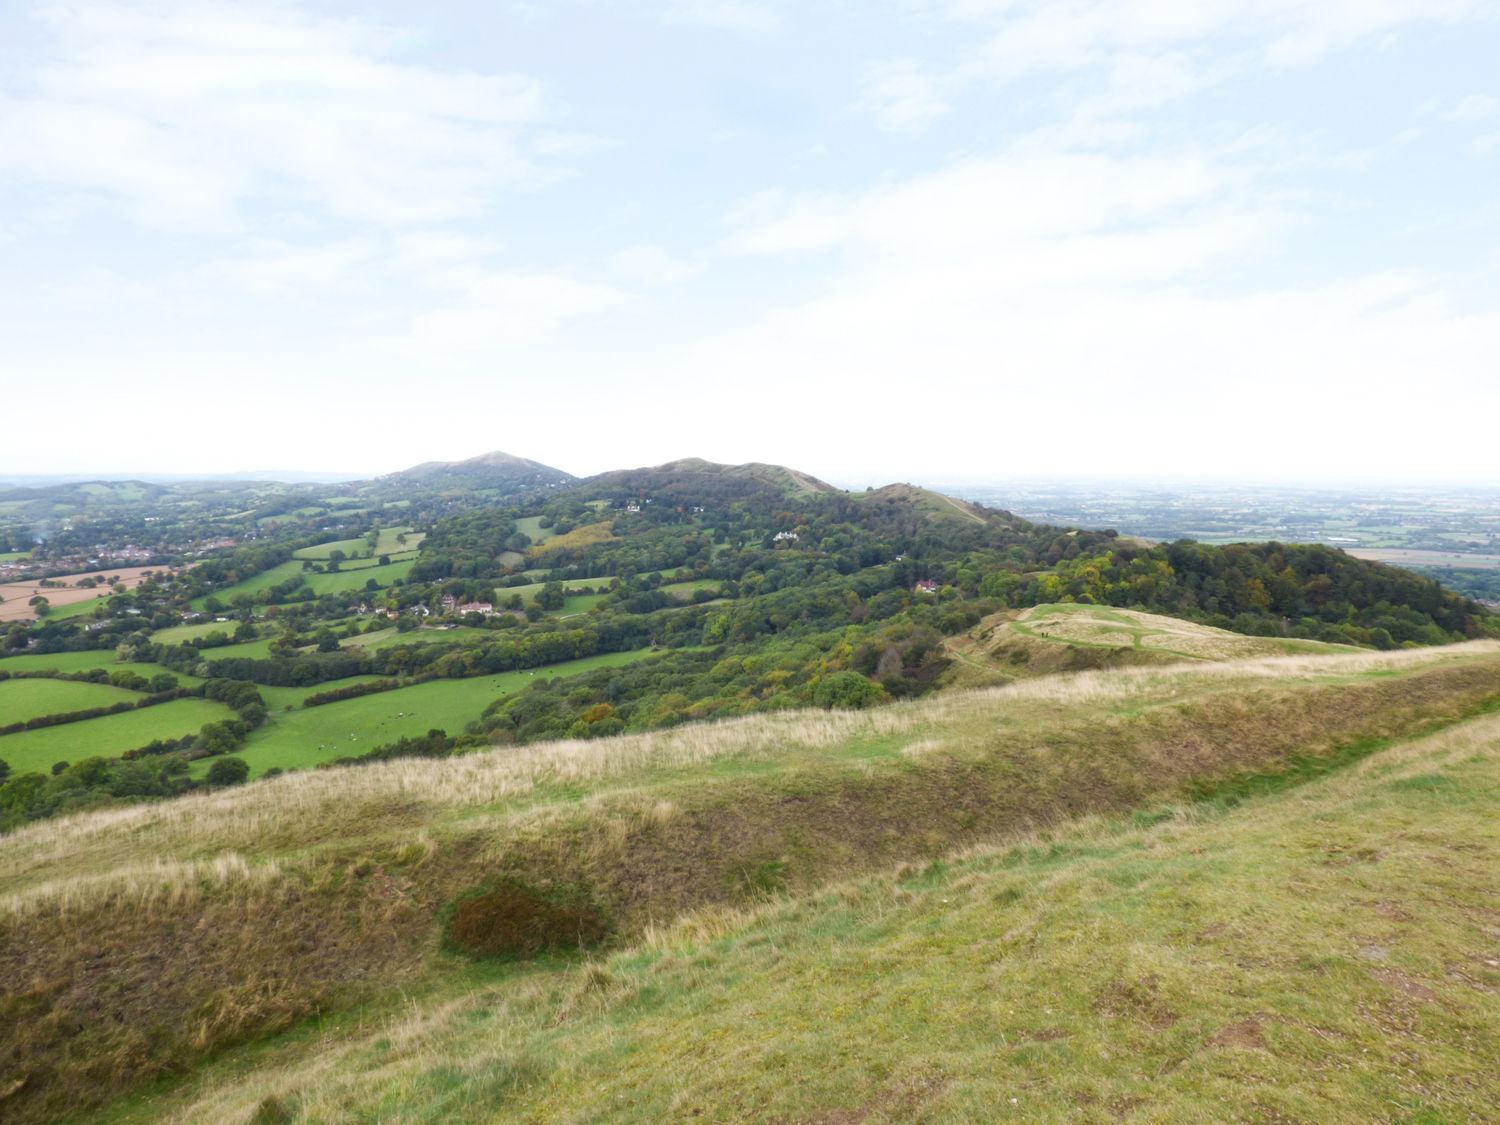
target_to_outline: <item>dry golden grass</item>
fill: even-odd
[[[861,740],[919,733],[923,754],[958,743],[967,731],[983,735],[1001,723],[1043,719],[1038,703],[1052,713],[1094,706],[1124,706],[1152,699],[1183,700],[1238,684],[1316,682],[1462,662],[1500,653],[1500,642],[1485,641],[1450,647],[1327,656],[1264,657],[1241,661],[1085,672],[1023,681],[1003,687],[951,693],[865,712],[804,711],[763,714],[605,740],[552,742],[505,748],[438,761],[407,759],[355,769],[296,772],[249,786],[194,795],[168,802],[121,807],[38,823],[9,835],[0,854],[0,915],[24,912],[31,901],[52,901],[51,885],[69,880],[108,894],[114,870],[127,885],[161,853],[201,862],[226,854],[253,854],[291,844],[305,846],[385,822],[398,826],[477,809],[528,811],[539,788],[592,785],[660,771],[691,770],[730,758],[788,759]]]

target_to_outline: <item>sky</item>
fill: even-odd
[[[976,480],[1020,473],[1500,479],[1500,0],[550,0],[459,2],[0,3],[0,474],[199,473],[278,469],[375,473],[501,449],[581,474],[684,457],[787,463],[830,480]]]

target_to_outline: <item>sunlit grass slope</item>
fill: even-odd
[[[1489,710],[1500,700],[1500,644],[1478,644],[1400,653],[1286,657],[1082,673],[855,713],[781,713],[644,735],[286,776],[237,789],[40,824],[6,838],[0,852],[0,1071],[18,1083],[0,1107],[22,1121],[78,1113],[259,1040],[267,1075],[281,1072],[276,1035],[291,1035],[289,1102],[350,1097],[353,1117],[483,1115],[517,1102],[516,1115],[585,1120],[618,1113],[794,1118],[865,1105],[865,1119],[905,1118],[929,1103],[978,1116],[963,1069],[988,1067],[1008,1098],[1077,1079],[1083,1109],[1101,1114],[1188,1060],[1189,1035],[1218,1036],[1234,988],[1198,1013],[1194,935],[1221,923],[1200,952],[1214,966],[1250,940],[1249,974],[1287,937],[1332,957],[1321,923],[1299,936],[1320,884],[1251,851],[1219,861],[1227,835],[1178,847],[1180,833],[1232,832],[1198,812],[1147,827],[1066,828],[1081,818],[1116,817],[1320,773]],[[1067,847],[985,858],[829,894],[820,887],[1050,829],[1066,834]],[[502,969],[463,950],[573,947],[585,931],[616,952],[596,977],[532,960]],[[304,1022],[316,1014],[325,1030],[393,1016],[401,995],[426,997],[413,1023],[357,1046],[315,1045]],[[1343,1045],[1346,1025],[1315,1008],[1296,1025],[1286,1012],[1257,1026],[1264,1043],[1293,1032]],[[1357,928],[1371,965],[1427,981],[1427,962],[1406,964],[1374,920]],[[1479,790],[1462,781],[1412,783],[1412,847],[1429,803]],[[1343,962],[1300,967],[1300,954],[1278,969],[1307,987],[1349,985]],[[1422,845],[1440,883],[1471,861]],[[795,901],[744,925],[734,919],[770,894]],[[1276,861],[1316,868],[1346,855],[1292,850]],[[459,1049],[441,1067],[421,1052],[429,1032]],[[1459,1070],[1433,1071],[1432,1089],[1457,1098]],[[1259,1057],[1224,1054],[1249,1074],[1279,1074]],[[1103,1042],[1115,1061],[1090,1072],[1079,1060]],[[1300,840],[1342,840],[1313,817]],[[1014,973],[1022,986],[1014,1011],[999,1009]],[[1185,943],[1175,964],[1156,945],[1168,938]],[[1021,1081],[1029,1051],[1049,1067]],[[1454,1023],[1488,1035],[1474,1009]],[[463,998],[479,987],[500,989],[483,1005]],[[1034,1026],[1052,1037],[1026,1042],[1016,1029]],[[1030,898],[1054,873],[1071,881]],[[1057,1037],[1043,996],[1057,993]],[[1254,1017],[1275,997],[1252,990]],[[1341,905],[1326,925],[1357,923]],[[801,962],[776,952],[795,936]],[[948,904],[938,890],[974,886]],[[1165,1051],[1145,1070],[1128,1059]],[[371,1083],[391,1059],[391,1086]],[[311,1116],[339,1119],[330,1101]]]

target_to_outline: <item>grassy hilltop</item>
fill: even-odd
[[[595,742],[560,743],[274,779],[242,788],[44,823],[13,834],[0,857],[0,1073],[14,1076],[2,1106],[18,1120],[65,1116],[261,1120],[396,1116],[406,1119],[778,1118],[820,1120],[988,1118],[996,1106],[1032,1115],[1193,1119],[1226,1102],[1243,1117],[1350,1115],[1401,1099],[1411,1120],[1462,1119],[1496,1092],[1472,1053],[1496,1037],[1493,897],[1500,647],[1481,643],[1403,652],[1268,657],[1082,673],[859,712],[782,713]]]

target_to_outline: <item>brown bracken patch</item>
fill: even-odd
[[[942,1089],[945,1081],[934,1075],[922,1075],[882,1089],[859,1106],[848,1109],[834,1109],[803,1119],[810,1125],[859,1125],[873,1118],[897,1121],[909,1119],[918,1107]]]
[[[1398,969],[1391,968],[1374,973],[1375,978],[1382,983],[1415,999],[1425,1002],[1431,1002],[1437,999],[1436,993],[1426,986],[1412,979]]]
[[[546,894],[517,882],[505,881],[464,897],[454,906],[448,929],[448,943],[460,951],[479,956],[502,957],[526,957],[549,951],[586,948],[602,941],[609,934],[609,925],[601,911],[579,893]]]
[[[1210,1043],[1218,1047],[1257,1048],[1263,1047],[1262,1024],[1259,1017],[1250,1017],[1238,1021],[1223,1028],[1211,1038]]]
[[[1131,1018],[1159,1031],[1171,1026],[1179,1019],[1178,1014],[1166,1006],[1159,997],[1159,978],[1152,975],[1135,982],[1113,982],[1102,991],[1093,1006],[1095,1012],[1102,1016]]]

